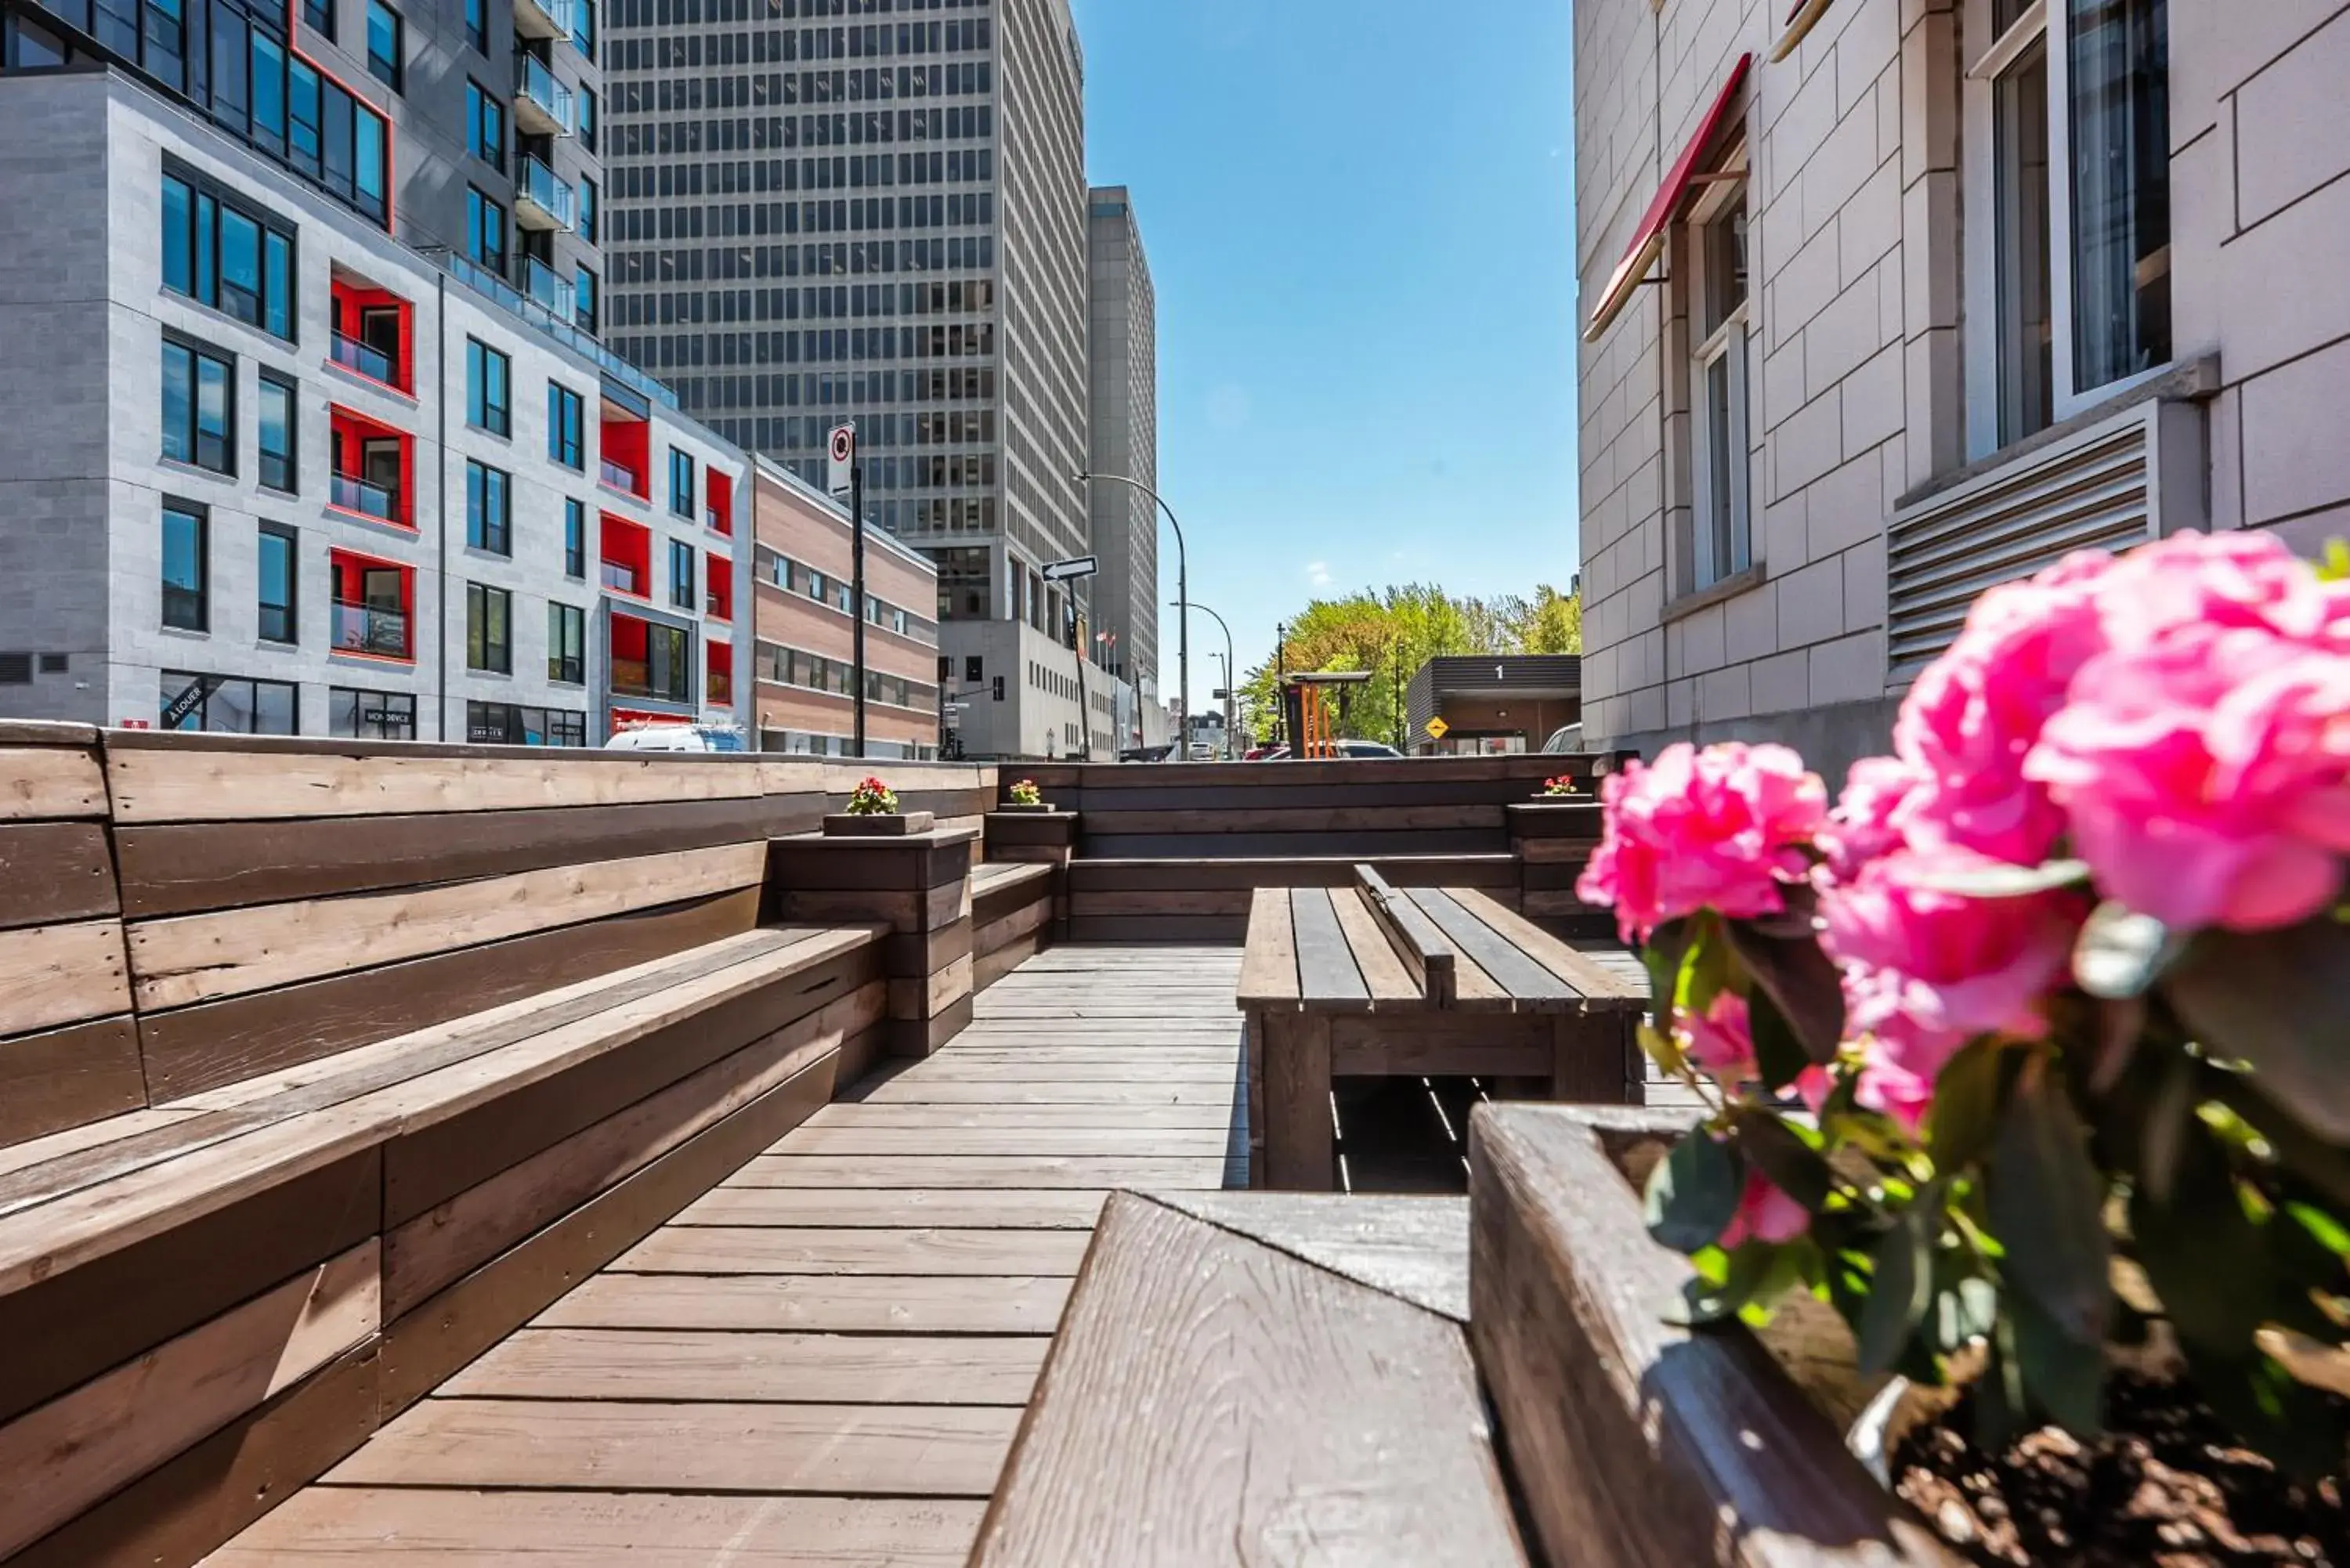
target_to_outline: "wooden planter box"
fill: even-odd
[[[1034,805],[1025,805],[1014,803],[1002,803],[992,808],[1000,813],[1035,815],[1052,815],[1059,811],[1060,807],[1049,802]]]
[[[895,837],[923,834],[931,831],[935,820],[933,812],[919,812],[877,815],[832,814],[823,818],[823,832],[829,836],[856,836]]]
[[[1780,1360],[1743,1328],[1677,1328],[1661,1314],[1694,1273],[1688,1261],[1647,1236],[1638,1186],[1690,1121],[1658,1112],[1498,1104],[1478,1106],[1471,1122],[1470,1333],[1528,1518],[1551,1563],[1615,1565],[1707,1564],[1732,1568],[1961,1568],[1961,1561],[1871,1478]]]

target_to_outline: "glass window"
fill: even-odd
[[[1992,83],[1998,259],[1999,444],[2023,439],[2054,422],[2054,407],[2048,109],[2048,62],[2044,43],[2035,43]]]
[[[648,695],[678,702],[689,702],[692,700],[688,634],[681,628],[659,625],[647,626],[648,673]]]
[[[505,111],[504,104],[470,78],[466,85],[468,133],[471,151],[479,159],[502,171],[505,168]]]
[[[255,141],[272,152],[283,152],[286,130],[286,57],[284,44],[269,34],[256,27],[252,34],[252,126]]]
[[[234,473],[234,361],[168,337],[162,344],[163,457],[227,474]]]
[[[505,472],[468,459],[466,479],[468,546],[506,556],[511,555],[511,514],[510,477]]]
[[[291,382],[264,371],[258,381],[259,478],[262,486],[286,493],[295,493],[298,489],[296,389]]]
[[[298,689],[291,683],[253,680],[167,670],[160,674],[160,727],[172,730],[256,734],[297,734]]]
[[[163,244],[163,275],[166,287],[184,295],[194,295],[193,192],[186,182],[167,174],[162,181]]]
[[[476,188],[467,188],[467,249],[470,259],[494,274],[502,275],[505,269],[505,210]]]
[[[586,614],[581,607],[550,602],[548,607],[548,680],[559,682],[581,685],[585,681]]]
[[[328,693],[329,733],[341,738],[410,741],[416,739],[416,699],[412,694],[331,687]]]
[[[580,393],[551,380],[548,385],[548,454],[550,459],[574,470],[584,472],[584,403]]]
[[[467,350],[468,424],[502,437],[509,436],[511,419],[509,395],[510,360],[507,355],[469,337]]]
[[[577,89],[577,131],[583,146],[588,152],[598,151],[598,107],[596,91],[583,85]]]
[[[332,40],[336,34],[333,0],[303,0],[302,12],[305,25],[327,40]]]
[[[220,208],[219,308],[249,325],[258,325],[260,317],[262,259],[259,224],[249,216],[225,206]]]
[[[2167,0],[2068,0],[2068,81],[2071,157],[2074,387],[2087,392],[2166,364],[2171,358]]]
[[[467,586],[467,666],[472,670],[511,674],[512,659],[510,614],[512,595],[506,590],[470,582]]]
[[[361,211],[381,222],[387,218],[389,210],[386,197],[389,177],[387,140],[384,120],[372,111],[354,105],[356,202]]]
[[[320,80],[315,67],[296,57],[289,61],[288,156],[297,169],[315,177],[321,173],[321,138]]]
[[[573,20],[573,44],[591,65],[596,59],[596,19],[595,0],[575,0]]]
[[[467,705],[467,740],[470,743],[583,747],[587,744],[585,714],[579,711],[520,706],[502,703],[469,701]]]
[[[695,553],[691,545],[681,541],[671,541],[669,547],[671,588],[670,602],[674,607],[690,609],[695,607],[696,570]]]
[[[164,626],[199,632],[209,630],[208,516],[201,507],[167,502],[162,508],[161,621]]]
[[[694,464],[691,455],[672,447],[670,452],[670,508],[674,514],[690,518],[694,515]]]
[[[367,63],[369,73],[397,91],[401,90],[404,62],[403,21],[400,15],[381,0],[367,0]]]
[[[598,277],[592,270],[583,264],[576,268],[574,282],[575,304],[575,322],[583,330],[594,335],[599,328],[599,293]]]
[[[161,182],[162,265],[164,286],[288,341],[294,340],[295,246],[291,226],[221,199],[191,178],[167,172]]]
[[[567,498],[565,504],[564,545],[566,575],[576,579],[585,579],[585,505],[580,500]]]
[[[1743,186],[1690,233],[1696,267],[1695,289],[1697,323],[1704,335],[1696,350],[1692,386],[1696,398],[1691,587],[1701,589],[1746,569],[1751,564],[1748,340],[1748,218],[1745,190]]]
[[[487,28],[486,5],[488,0],[465,0],[465,25],[468,41],[476,51],[486,54],[489,48]]]
[[[598,186],[594,180],[583,177],[577,182],[577,231],[582,240],[592,244],[598,240]]]
[[[258,635],[262,640],[288,644],[297,642],[296,597],[298,546],[294,530],[281,525],[265,524],[259,528],[257,570]]]

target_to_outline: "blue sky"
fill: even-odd
[[[1430,579],[1458,594],[1524,592],[1544,580],[1564,589],[1577,560],[1571,201],[1570,5],[1563,0],[1073,0],[1087,62],[1087,164],[1094,182],[1130,185],[1158,289],[1161,490],[1190,534],[1192,597],[1230,619],[1243,669],[1269,653],[1275,623],[1317,594]],[[1204,707],[1223,639],[1211,620],[1193,616],[1193,689]],[[1163,612],[1163,691],[1175,691],[1175,624]],[[1161,531],[1164,598],[1175,597],[1172,535]]]

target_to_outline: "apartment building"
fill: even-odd
[[[1586,731],[1591,744],[1652,749],[1675,738],[1783,738],[1829,770],[1883,745],[1908,681],[1951,637],[1975,594],[2084,546],[2118,546],[2186,529],[2271,528],[2307,553],[2350,530],[2350,450],[2336,436],[2350,389],[2350,275],[2336,260],[2350,234],[2350,12],[2335,0],[1809,0],[1791,12],[1782,0],[1580,0],[1575,11],[1577,261],[1586,329],[1581,358]]]
[[[1138,685],[1146,702],[1157,699],[1159,661],[1159,514],[1149,492],[1157,487],[1156,318],[1154,286],[1128,189],[1097,187],[1089,194],[1089,469],[1093,473],[1124,476],[1144,488],[1104,481],[1090,483],[1089,531],[1100,571],[1092,587],[1094,632],[1101,641],[1097,660],[1113,673]]]
[[[926,553],[937,566],[941,652],[1022,687],[1032,663],[983,624],[1015,622],[1066,644],[1089,589],[1045,583],[1041,567],[1089,551],[1088,500],[1074,476],[1087,466],[1087,192],[1083,163],[1082,57],[1066,0],[613,0],[608,12],[608,236],[615,343],[678,388],[685,409],[733,440],[817,481],[827,431],[846,419],[858,422],[869,522]]]
[[[473,282],[494,292],[512,287],[553,323],[594,338],[602,318],[600,72],[597,60],[597,0],[307,0],[263,8],[241,0],[0,0],[0,71],[41,70],[78,63],[111,63],[196,110],[265,159],[408,244],[456,256]]]
[[[0,224],[0,714],[126,725],[380,738],[593,744],[631,722],[737,720],[733,650],[749,544],[747,462],[739,452],[675,411],[663,388],[608,357],[590,358],[499,295],[483,293],[180,105],[114,68],[13,73],[0,79],[0,194],[41,222]]]
[[[856,646],[853,524],[847,509],[783,466],[763,457],[755,461],[754,518],[752,717],[761,751],[855,756]],[[949,677],[948,660],[939,653],[935,569],[926,557],[879,531],[868,528],[866,555],[866,749],[868,757],[923,760],[937,757],[941,738],[941,686]]]

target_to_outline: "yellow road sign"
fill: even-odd
[[[1439,715],[1429,720],[1424,727],[1427,733],[1432,740],[1440,740],[1449,732],[1450,725]]]

